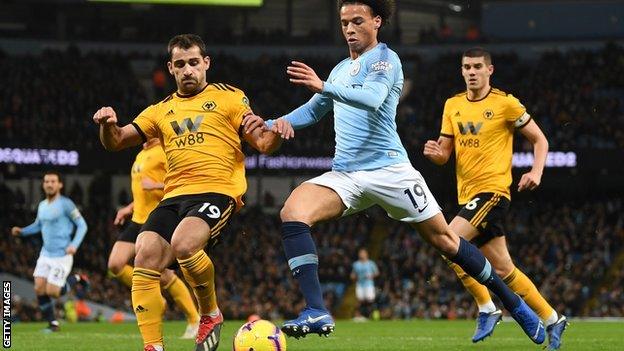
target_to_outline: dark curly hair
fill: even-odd
[[[200,50],[201,57],[207,56],[207,49],[205,44],[201,37],[195,34],[181,34],[175,36],[171,38],[168,44],[168,53],[171,59],[172,52],[175,47],[187,50],[196,45]]]
[[[395,11],[395,0],[337,0],[339,11],[344,5],[353,4],[361,4],[366,5],[370,7],[372,11],[373,17],[380,16],[382,20],[382,26],[388,24]]]

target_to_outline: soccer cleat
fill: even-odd
[[[549,337],[549,341],[548,350],[558,350],[561,345],[561,338],[563,333],[569,324],[566,317],[562,315],[557,321],[556,323],[549,325],[546,329]]]
[[[51,333],[58,332],[60,331],[60,327],[58,323],[59,322],[53,322],[49,323],[48,327],[44,328],[42,331],[45,333]]]
[[[525,300],[520,299],[520,305],[516,307],[512,312],[511,310],[511,315],[521,327],[525,333],[534,343],[538,344],[542,344],[545,339],[545,331],[543,323],[540,319],[535,313],[524,301]]]
[[[144,351],[164,351],[164,347],[161,345],[147,345],[144,347]]]
[[[197,323],[188,323],[185,330],[184,334],[179,338],[184,339],[192,339],[196,338],[199,326],[199,324]]]
[[[499,324],[502,318],[502,310],[498,310],[489,313],[485,312],[480,312],[477,319],[477,327],[475,333],[472,338],[473,343],[479,342],[492,335],[495,327]]]
[[[335,328],[335,323],[328,311],[306,307],[296,319],[285,321],[281,329],[287,336],[297,338],[304,337],[308,334],[317,334],[320,336],[328,336]]]
[[[219,344],[220,333],[223,323],[223,316],[220,311],[217,317],[211,317],[207,315],[201,316],[196,337],[196,351],[216,351]]]

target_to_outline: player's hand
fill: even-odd
[[[130,210],[127,206],[118,210],[116,216],[114,220],[114,225],[123,225],[125,222],[127,217],[128,217],[132,214],[132,210]]]
[[[291,123],[285,119],[281,117],[274,121],[274,122],[272,126],[271,131],[275,133],[281,135],[282,139],[289,140],[290,138],[294,138],[295,133]]]
[[[66,254],[70,255],[74,255],[75,254],[77,250],[74,246],[71,245],[66,248]]]
[[[518,191],[520,192],[526,190],[533,190],[537,188],[540,184],[541,182],[541,175],[536,172],[531,171],[522,175],[521,179],[518,185]]]
[[[245,115],[242,122],[243,130],[245,134],[251,134],[255,130],[259,128],[262,132],[268,130],[264,121],[261,117],[256,115],[252,113],[248,113],[250,114]]]
[[[94,122],[99,125],[105,124],[108,125],[113,125],[117,123],[117,117],[115,112],[112,107],[102,107],[94,114],[93,119]]]
[[[15,226],[11,228],[11,234],[14,236],[19,236],[21,234],[22,230],[22,228]]]
[[[323,88],[323,82],[317,75],[314,70],[305,64],[301,62],[296,61],[292,61],[290,66],[287,67],[287,73],[290,77],[290,82],[295,84],[302,85],[306,87],[315,93],[320,93]]]
[[[438,141],[432,140],[428,140],[425,144],[423,153],[425,157],[435,162],[437,160],[444,157],[442,150]]]

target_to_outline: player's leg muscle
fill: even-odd
[[[173,253],[169,244],[158,233],[150,231],[145,231],[140,234],[137,239],[136,246],[135,266],[161,272],[174,261]]]
[[[46,295],[46,289],[47,281],[45,278],[41,277],[35,277],[34,282],[34,286],[35,294],[39,296],[42,295]]]
[[[211,231],[209,226],[202,218],[191,216],[184,218],[175,229],[171,241],[171,246],[176,258],[181,259],[185,259],[190,257],[194,254],[203,249],[209,240]]]
[[[118,274],[130,260],[134,257],[135,253],[135,244],[129,242],[117,241],[114,245],[109,256],[108,263],[108,269],[114,274]]]
[[[338,194],[332,189],[319,185],[308,183],[303,183],[294,190],[285,202],[284,206],[280,212],[281,222],[287,222],[296,221],[305,223],[310,226],[319,222],[340,217],[346,208]]]
[[[490,261],[496,272],[499,276],[504,277],[508,276],[515,268],[506,245],[506,240],[504,236],[496,236],[480,248],[486,258]]]
[[[456,255],[459,247],[459,237],[450,228],[447,224],[442,214],[439,213],[434,216],[422,222],[417,223],[413,222],[409,224],[419,232],[419,233],[426,241],[432,245],[441,253],[446,256],[452,257],[452,256]]]
[[[454,232],[459,236],[463,238],[468,241],[472,240],[474,238],[479,235],[478,231],[469,221],[462,217],[456,215],[450,223],[449,226],[453,232]]]
[[[62,288],[53,284],[47,283],[45,288],[46,290],[45,294],[51,297],[58,298],[61,294],[60,295],[61,289]]]

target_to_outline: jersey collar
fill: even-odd
[[[487,98],[491,92],[492,91],[492,87],[490,87],[489,91],[487,93],[484,97],[480,99],[472,100],[468,98],[468,94],[466,95],[466,99],[470,102],[478,102],[483,100]]]

